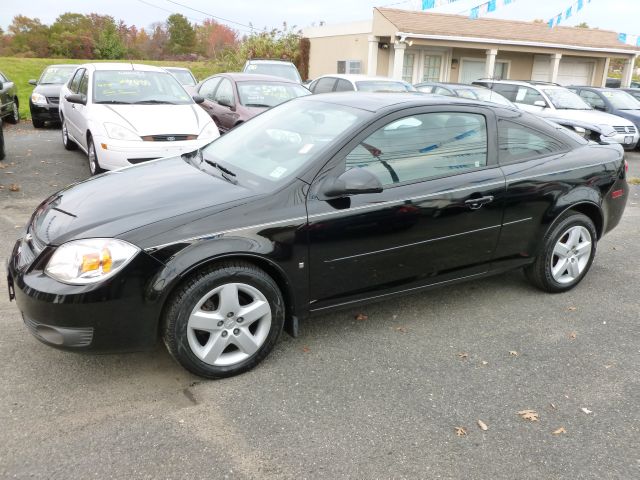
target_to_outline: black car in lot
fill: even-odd
[[[522,268],[534,285],[548,292],[564,292],[576,286],[586,275],[594,259],[598,240],[619,223],[627,200],[626,164],[621,146],[590,142],[565,128],[521,111],[464,99],[417,94],[359,93],[306,96],[292,100],[265,112],[195,152],[104,174],[58,191],[37,208],[15,246],[8,264],[10,297],[15,297],[29,331],[43,342],[63,349],[100,352],[149,348],[161,337],[173,357],[191,372],[209,378],[230,376],[250,369],[267,356],[283,329],[295,334],[298,319],[344,307]]]
[[[59,106],[59,98],[62,85],[66,83],[74,72],[78,65],[73,64],[49,65],[42,73],[38,80],[32,79],[28,83],[35,86],[30,97],[29,105],[34,128],[42,128],[47,121],[60,123]]]
[[[9,79],[3,72],[0,72],[0,119],[4,118],[11,123],[15,124],[19,122],[20,118],[19,111],[19,104],[17,88],[14,82]]]
[[[3,160],[5,157],[5,146],[3,130],[2,120],[0,117],[0,160]]]

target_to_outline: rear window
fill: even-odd
[[[251,73],[269,75],[285,78],[294,82],[301,83],[301,79],[297,69],[293,64],[281,63],[250,63],[245,69],[245,73]]]
[[[291,99],[310,94],[308,90],[299,84],[289,83],[267,82],[262,83],[258,82],[250,82],[238,82],[237,87],[240,101],[242,105],[250,107],[259,107],[270,108]]]
[[[382,80],[380,81],[357,81],[356,86],[358,91],[373,92],[403,92],[412,91],[416,90],[409,84],[403,82],[399,82],[387,81]]]

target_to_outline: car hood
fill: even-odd
[[[47,97],[59,97],[62,86],[62,84],[39,84],[33,88],[33,93],[39,93]]]
[[[53,195],[43,202],[33,215],[30,232],[41,242],[51,245],[59,245],[68,241],[82,238],[121,237],[127,232],[153,224],[173,220],[174,224],[184,224],[194,220],[243,203],[248,199],[257,195],[254,191],[220,178],[213,167],[205,166],[202,170],[197,166],[199,162],[196,154],[159,160],[140,165],[110,172],[68,187]]]
[[[602,124],[612,126],[629,126],[634,124],[628,120],[618,116],[595,110],[575,110],[558,109],[547,112],[545,116],[551,116],[559,118],[565,118],[575,120],[580,120],[596,124]]]
[[[197,104],[175,105],[115,105],[93,104],[93,118],[98,119],[102,122],[109,122],[118,124],[132,130],[140,136],[153,135],[170,135],[175,134],[198,135],[211,120],[209,116]]]

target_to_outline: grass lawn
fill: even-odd
[[[40,58],[32,58],[0,57],[0,70],[11,80],[17,85],[20,109],[20,114],[22,119],[30,119],[29,106],[29,98],[34,87],[28,84],[28,80],[33,79],[37,79],[46,66],[65,63],[76,63],[80,64],[94,61],[90,60],[54,59]],[[141,63],[162,66],[177,66],[190,68],[198,80],[204,79],[208,76],[220,71],[219,65],[209,61],[196,62],[152,61],[143,61],[139,60],[132,63]]]

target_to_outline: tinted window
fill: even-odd
[[[515,102],[518,91],[520,87],[518,85],[506,84],[501,84],[495,83],[493,84],[489,84],[488,87],[497,92],[501,94],[509,100]]]
[[[222,79],[219,86],[216,91],[214,99],[217,103],[226,104],[233,104],[234,102],[233,87],[231,81],[227,79]]]
[[[204,81],[200,88],[199,94],[203,97],[209,100],[214,100],[214,93],[215,89],[221,80],[222,77],[214,77]]]
[[[499,139],[500,161],[504,163],[515,161],[519,161],[560,152],[566,148],[560,141],[548,135],[521,125],[505,120],[500,120],[498,125],[499,129],[498,135]]]
[[[338,79],[335,91],[341,92],[344,91],[353,91],[354,89],[352,83],[346,80],[342,79]]]
[[[327,78],[322,78],[318,80],[313,87],[313,93],[324,93],[331,92],[335,83],[336,79],[331,77],[325,77]]]
[[[453,92],[441,87],[436,87],[435,89],[435,93],[440,95],[449,96],[454,96]]]
[[[88,74],[85,70],[84,74],[81,79],[79,86],[78,93],[84,95],[86,98],[88,91]]]
[[[485,117],[480,114],[456,113],[432,113],[407,117],[394,121],[379,129],[356,147],[346,158],[346,168],[365,168],[378,177],[383,185],[407,182],[461,172],[486,166],[487,162],[487,134]]]
[[[580,97],[593,107],[604,108],[606,107],[605,103],[600,97],[600,96],[593,92],[584,90],[579,93]]]
[[[85,69],[78,69],[69,84],[69,88],[73,93],[77,93],[82,76],[85,71]]]

